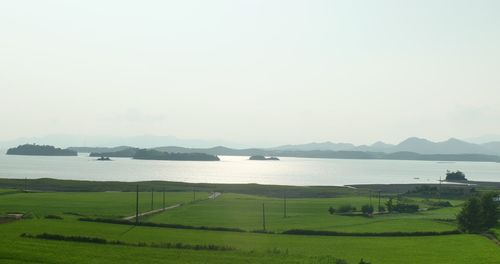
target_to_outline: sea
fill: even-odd
[[[85,153],[81,153],[77,156],[65,157],[5,155],[3,150],[0,155],[0,178],[34,179],[39,178],[46,178],[101,181],[141,181],[158,180],[197,183],[248,183],[305,186],[338,186],[358,184],[390,184],[413,183],[438,183],[440,179],[444,179],[447,170],[462,170],[470,181],[500,181],[500,163],[488,162],[446,162],[424,161],[383,160],[328,159],[282,157],[279,161],[250,161],[247,156],[219,156],[222,161],[176,161],[136,160],[129,158],[112,158],[112,161],[99,161]]]

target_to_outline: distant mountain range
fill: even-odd
[[[97,147],[132,146],[140,148],[151,148],[159,146],[173,146],[196,147],[205,148],[222,145],[238,148],[243,148],[248,146],[224,140],[211,140],[189,139],[178,138],[173,136],[167,136],[147,135],[126,137],[106,136],[91,136],[69,135],[47,135],[49,136],[22,138],[6,141],[0,141],[0,148],[9,148],[24,144],[52,145],[64,148],[73,146],[92,147]]]
[[[316,150],[329,151],[353,151],[376,152],[392,153],[399,152],[412,152],[420,154],[473,154],[496,155],[500,155],[500,142],[491,142],[479,144],[470,143],[465,141],[453,138],[440,142],[433,142],[423,138],[411,137],[396,145],[388,144],[381,142],[377,142],[371,145],[362,145],[358,146],[348,143],[335,143],[329,142],[304,144],[298,145],[286,145],[273,148],[271,150],[304,151],[312,151]]]
[[[496,141],[480,143],[474,143],[454,138],[439,142],[434,142],[423,138],[411,137],[398,144],[388,144],[380,141],[370,145],[356,145],[349,143],[339,143],[327,142],[289,145],[267,148],[246,148],[242,145],[221,141],[212,141],[181,139],[169,136],[150,136],[126,137],[84,137],[63,135],[59,136],[54,135],[40,138],[23,138],[13,141],[0,143],[0,147],[12,147],[23,144],[32,143],[54,145],[58,147],[63,147],[79,145],[84,147],[74,147],[70,149],[80,152],[113,152],[123,150],[131,147],[140,148],[148,148],[171,152],[194,152],[218,155],[285,155],[284,153],[291,155],[301,156],[306,155],[322,156],[329,152],[328,156],[334,156],[331,152],[350,152],[383,153],[387,154],[405,152],[427,155],[440,154],[444,155],[471,154],[500,156],[500,141]],[[474,139],[478,141],[497,138],[494,136],[488,136]],[[87,147],[89,146],[100,146],[98,147]],[[159,146],[170,146],[168,147],[157,147]]]
[[[413,137],[406,140],[396,145],[387,144],[382,142],[377,142],[371,145],[364,145],[358,146],[347,143],[334,143],[330,142],[295,145],[287,145],[271,148],[257,148],[237,149],[220,146],[209,148],[189,148],[174,146],[158,147],[150,148],[158,151],[176,153],[203,153],[213,155],[244,156],[252,156],[256,155],[265,156],[292,157],[319,158],[352,159],[374,159],[407,160],[450,161],[477,161],[500,162],[500,142],[492,142],[480,144],[476,144],[470,143],[453,138],[442,142],[433,142],[425,139]],[[98,152],[105,156],[118,157],[123,156],[124,150],[126,146],[111,148],[91,148],[85,147],[81,148],[75,147],[69,149],[80,152]]]

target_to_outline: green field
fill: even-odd
[[[140,221],[186,225],[191,226],[232,227],[249,231],[262,229],[262,204],[265,203],[266,229],[276,234],[198,230],[113,224],[78,221],[80,216],[118,219],[135,214],[135,192],[15,192],[3,189],[6,194],[0,195],[0,215],[11,212],[25,212],[31,218],[0,224],[0,263],[231,263],[336,263],[335,258],[343,259],[352,264],[363,258],[373,264],[410,263],[500,263],[500,247],[484,236],[463,234],[432,236],[397,237],[353,236],[312,236],[279,234],[279,232],[291,229],[326,230],[350,233],[365,233],[443,231],[456,230],[456,224],[453,220],[463,200],[449,200],[454,206],[410,214],[387,214],[368,217],[359,215],[349,216],[329,213],[328,208],[349,204],[359,209],[364,204],[370,203],[369,196],[345,195],[333,198],[287,198],[287,217],[284,218],[283,199],[243,194],[225,193],[214,200],[206,199],[210,193],[198,192],[196,196],[198,200],[193,202],[193,192],[165,192],[166,206],[182,203],[181,207],[143,218]],[[123,245],[100,244],[21,237],[23,233],[35,235],[44,233],[61,235],[100,238],[110,241],[120,241]],[[233,249],[226,251],[152,247],[164,243],[180,243],[191,246],[221,246]],[[151,210],[151,192],[140,192],[140,212]],[[428,202],[423,198],[405,197],[406,201],[418,204],[424,209],[429,208]],[[163,193],[155,192],[153,209],[163,207]],[[45,219],[46,215],[56,215],[64,219]],[[373,206],[378,206],[378,198],[372,198]]]
[[[322,256],[333,256],[345,259],[351,263],[355,263],[362,257],[375,263],[405,263],[497,263],[500,258],[500,251],[497,246],[487,239],[476,235],[457,235],[430,237],[392,237],[388,238],[374,237],[334,237],[279,235],[172,229],[166,228],[138,227],[132,228],[128,226],[108,224],[78,222],[74,220],[56,220],[34,219],[0,225],[0,229],[3,235],[0,241],[0,258],[17,258],[28,261],[45,259],[52,263],[65,263],[66,255],[76,263],[89,263],[75,256],[99,256],[95,263],[110,263],[119,258],[126,263],[133,263],[141,259],[150,260],[165,258],[173,263],[177,260],[175,256],[182,256],[183,262],[226,263],[239,262],[280,263],[284,260],[294,263],[309,262],[315,263],[313,257]],[[236,250],[228,252],[217,252],[184,250],[142,248],[139,256],[123,252],[129,251],[138,253],[138,248],[125,246],[96,245],[83,243],[46,241],[18,237],[22,233],[43,233],[92,236],[133,242],[181,242],[191,244],[212,244],[233,246]],[[58,255],[51,251],[56,249],[69,253]]]
[[[135,210],[136,194],[132,192],[50,192],[28,193],[19,192],[0,196],[0,201],[2,205],[0,208],[0,214],[11,212],[22,212],[32,214],[36,217],[42,217],[46,215],[54,215],[69,214],[85,216],[106,217],[110,217],[114,218],[135,215]],[[192,198],[192,192],[168,192],[165,196],[165,202],[166,206],[181,203],[191,202]],[[140,213],[151,210],[151,192],[141,192],[139,196],[139,205]],[[163,194],[160,192],[155,192],[153,198],[153,202],[154,210],[163,207]],[[208,193],[199,193],[199,197],[208,197]]]
[[[457,229],[453,224],[433,221],[435,219],[454,218],[453,212],[457,212],[458,208],[447,208],[414,214],[391,214],[376,216],[372,218],[361,216],[344,216],[336,214],[330,215],[327,210],[331,206],[335,208],[345,204],[349,204],[359,209],[362,205],[370,202],[369,197],[350,197],[315,199],[287,199],[287,218],[284,217],[284,199],[268,198],[255,196],[235,194],[225,194],[214,200],[208,200],[187,205],[177,209],[149,217],[146,221],[162,223],[180,223],[197,226],[229,227],[240,228],[247,230],[259,230],[263,228],[262,221],[262,204],[265,203],[266,229],[272,231],[281,231],[293,229],[327,230],[349,232],[383,232],[400,231],[404,232],[423,231],[443,231]],[[374,205],[378,204],[378,199],[371,199]],[[381,204],[385,203],[386,199],[381,199]]]

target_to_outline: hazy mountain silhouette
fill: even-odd
[[[314,142],[305,144],[287,145],[269,148],[246,148],[242,145],[229,142],[209,140],[181,139],[170,136],[147,136],[125,137],[95,136],[89,137],[81,136],[59,135],[53,135],[39,138],[22,138],[12,141],[0,143],[0,147],[6,148],[28,143],[55,145],[60,147],[77,146],[71,149],[80,152],[112,152],[122,150],[130,147],[141,148],[154,148],[162,151],[175,152],[182,152],[190,150],[193,152],[199,152],[204,149],[212,149],[211,153],[222,155],[234,155],[252,153],[256,155],[263,155],[277,151],[350,151],[373,152],[391,153],[400,152],[410,152],[422,154],[471,154],[500,155],[500,141],[477,144],[468,142],[454,138],[440,142],[434,142],[423,138],[413,137],[407,139],[396,145],[386,143],[379,141],[369,145],[355,145],[350,143]]]
[[[53,145],[63,147],[70,147],[74,146],[83,147],[90,147],[92,152],[102,152],[102,150],[98,150],[94,147],[132,146],[139,148],[151,148],[161,146],[180,146],[189,147],[206,148],[218,145],[223,145],[238,148],[246,147],[245,145],[223,140],[211,140],[189,139],[184,139],[171,136],[165,136],[147,135],[127,137],[105,136],[92,136],[70,135],[48,135],[48,136],[24,138],[20,138],[8,141],[0,142],[0,148],[8,148],[27,143],[35,143],[41,145]]]
[[[496,155],[500,155],[500,142],[492,142],[481,144],[477,144],[471,143],[454,138],[451,138],[445,141],[439,142],[433,142],[424,138],[411,137],[396,145],[388,144],[379,141],[371,145],[364,145],[356,146],[352,144],[344,143],[337,144],[332,142],[303,144],[297,145],[288,145],[272,148],[273,150],[292,151],[309,151],[313,150],[336,151],[354,151],[377,152],[391,153],[398,152],[410,152],[422,154],[475,154]]]
[[[418,153],[423,154],[462,154],[466,153],[471,154],[495,154],[493,150],[488,149],[483,146],[463,141],[453,138],[446,141],[440,142],[433,142],[425,139],[419,138],[410,138],[398,144],[394,149],[391,149],[391,151],[409,151]]]
[[[270,148],[272,149],[279,150],[287,150],[294,151],[298,150],[302,151],[321,150],[330,150],[334,151],[351,150],[355,148],[356,146],[350,143],[340,143],[325,142],[321,143],[312,143],[296,145],[286,145],[274,148]]]

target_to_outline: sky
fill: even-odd
[[[129,136],[155,135],[197,139],[219,139],[250,145],[272,145],[328,141],[367,144],[380,140],[394,144],[412,135],[434,140],[444,140],[451,137],[465,138],[500,133],[500,1],[421,0],[335,1],[331,0],[285,1],[188,0],[178,1],[116,1],[112,0],[58,1],[0,1],[0,140],[56,134]]]

